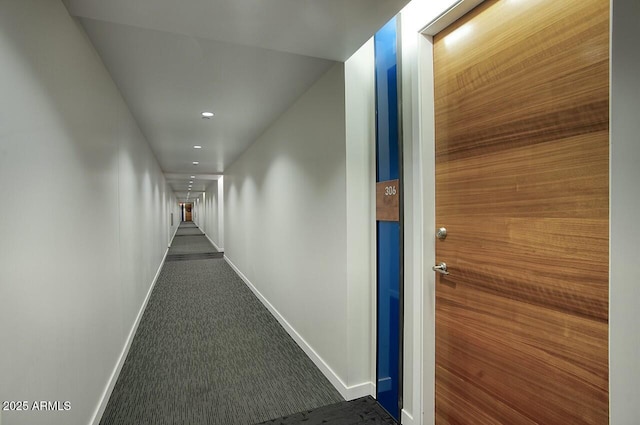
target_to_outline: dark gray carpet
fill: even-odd
[[[272,420],[266,421],[258,425],[292,425],[296,424],[313,425],[395,425],[396,423],[393,419],[371,396],[367,396],[351,401],[345,401]]]
[[[182,222],[179,227],[173,240],[168,252],[167,261],[182,260],[188,258],[188,254],[210,254],[218,252],[201,230],[193,222]],[[219,258],[219,256],[210,255],[209,258]],[[197,260],[197,255],[192,258]],[[200,256],[201,259],[206,257]]]
[[[195,227],[180,227],[177,231],[175,237],[182,236],[186,236],[203,235],[203,233],[199,228]]]
[[[188,222],[186,221],[182,221],[179,226],[179,228],[190,228],[188,227],[194,228],[198,226],[193,222],[191,221]]]
[[[195,226],[189,226],[182,223],[178,229],[170,247],[168,255],[180,254],[205,253],[217,252],[217,251],[204,234]]]
[[[171,247],[169,249],[169,254],[186,254],[196,252],[218,252],[204,234],[199,236],[187,236],[175,237],[171,243]]]
[[[172,244],[169,249],[168,255],[196,253],[217,252],[213,245],[209,241],[205,235],[201,235],[199,236],[188,236],[174,237]]]
[[[224,258],[224,252],[207,252],[205,253],[196,253],[178,254],[168,255],[165,261],[179,261],[196,260],[209,259],[220,258]]]
[[[249,425],[342,401],[339,394],[223,259],[207,259],[165,262],[101,421],[101,425],[187,424],[192,425]],[[189,235],[174,240],[188,240]]]
[[[195,223],[191,222],[181,222],[179,226],[175,235],[175,236],[196,235],[203,235],[203,233]]]

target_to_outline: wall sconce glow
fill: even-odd
[[[200,149],[203,147],[200,145],[194,145],[193,148],[196,149]]]
[[[214,116],[214,113],[206,111],[201,113],[203,119],[209,119]]]
[[[473,25],[469,24],[464,25],[445,37],[444,41],[447,46],[451,46],[465,37],[471,34],[473,29]]]
[[[193,165],[197,165],[200,163],[197,161],[193,161],[192,163]]]

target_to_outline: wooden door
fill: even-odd
[[[435,415],[437,424],[528,424],[608,424],[608,141],[609,0],[487,1],[434,38],[434,61],[436,152],[436,227],[447,227],[446,239],[436,241],[436,262],[446,262],[450,275],[436,275],[436,386]]]
[[[185,221],[190,222],[192,221],[192,204],[186,204],[185,207]]]

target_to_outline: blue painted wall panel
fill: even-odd
[[[400,243],[400,222],[379,221],[377,225],[377,380],[376,390],[378,401],[395,419],[399,421],[400,361],[400,266],[401,262]],[[376,174],[378,182],[399,178],[400,170],[398,99],[397,46],[397,21],[395,17],[374,36],[375,54],[376,97]]]
[[[378,323],[377,332],[378,353],[377,364],[377,398],[380,403],[394,418],[399,419],[398,397],[399,393],[399,274],[399,251],[398,246],[400,226],[398,222],[377,222],[378,236],[378,277],[377,300]]]

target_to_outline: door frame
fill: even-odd
[[[405,299],[405,304],[410,303],[411,307],[405,309],[405,326],[411,322],[412,335],[404,335],[414,342],[411,352],[405,352],[406,370],[413,371],[413,381],[411,386],[413,418],[402,410],[402,424],[433,425],[435,404],[435,275],[431,268],[435,263],[435,141],[433,63],[433,36],[470,11],[485,0],[451,0],[448,5],[443,3],[434,5],[414,1],[413,10],[403,10],[401,36],[402,60],[402,84],[403,132],[405,139],[403,150],[405,161],[404,177],[405,185],[405,234],[414,236],[405,239],[405,287],[413,295],[413,299]]]

